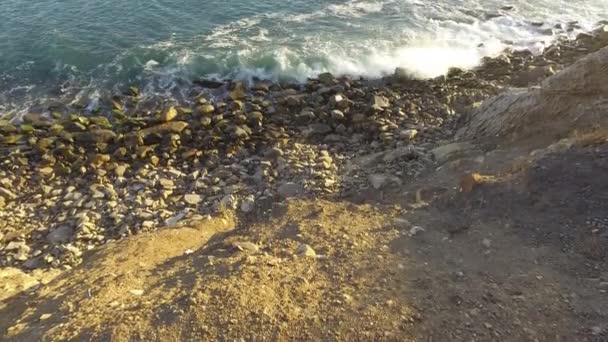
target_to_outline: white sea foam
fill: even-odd
[[[150,60],[146,62],[144,66],[144,70],[148,70],[149,71],[154,70],[158,65],[159,67],[159,62],[158,62],[154,60]]]
[[[340,17],[349,17],[354,18],[362,16],[373,13],[381,12],[384,6],[387,2],[378,1],[352,0],[342,4],[337,4],[328,6],[328,10],[333,14]]]

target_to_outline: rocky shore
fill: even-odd
[[[198,80],[191,86],[189,98],[180,103],[140,103],[139,90],[134,87],[104,102],[96,113],[85,116],[83,107],[61,105],[46,108],[44,114],[25,114],[22,122],[0,119],[0,265],[30,269],[54,267],[68,268],[82,261],[83,252],[120,238],[228,209],[236,209],[244,215],[263,214],[265,204],[291,197],[354,198],[362,191],[377,191],[419,175],[454,150],[445,146],[454,134],[454,123],[470,108],[506,87],[530,87],[585,55],[608,45],[608,26],[573,40],[561,40],[537,57],[527,51],[508,51],[495,58],[485,58],[478,68],[469,71],[453,69],[445,76],[428,80],[412,80],[404,70],[396,70],[394,75],[376,81],[322,74],[304,84],[286,84],[261,81],[248,85],[241,82]]]

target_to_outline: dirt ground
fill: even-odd
[[[608,233],[608,146],[602,138],[589,141],[578,137],[574,146],[532,152],[516,147],[485,152],[472,150],[465,157],[449,161],[427,175],[398,189],[337,200],[301,198],[259,206],[253,215],[238,217],[228,211],[224,217],[208,218],[114,243],[91,254],[82,266],[64,273],[35,291],[9,297],[2,304],[0,323],[5,339],[17,341],[50,340],[178,341],[185,340],[342,340],[457,341],[605,341],[608,337],[608,269],[605,262]],[[486,181],[468,186],[460,181],[471,170],[491,176]]]

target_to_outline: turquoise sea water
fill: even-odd
[[[281,78],[301,80],[327,70],[335,73],[376,77],[391,72],[398,66],[405,67],[423,78],[444,73],[449,66],[472,67],[482,55],[495,54],[510,45],[538,50],[560,34],[573,34],[594,28],[599,20],[608,19],[608,0],[516,0],[510,1],[482,0],[252,0],[1,0],[0,5],[0,111],[13,111],[49,97],[70,101],[78,97],[92,98],[130,84],[136,84],[150,92],[172,92],[195,77],[262,78]],[[559,23],[565,27],[576,20],[573,32],[548,31]]]

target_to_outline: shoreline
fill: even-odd
[[[437,156],[432,150],[453,136],[456,122],[471,106],[508,88],[533,86],[582,57],[608,44],[608,32],[603,28],[588,35],[579,35],[576,40],[559,42],[537,57],[526,51],[507,53],[495,58],[485,58],[481,66],[469,71],[453,69],[446,76],[425,80],[415,80],[399,69],[393,76],[372,80],[323,74],[303,84],[280,84],[262,81],[249,88],[242,82],[232,81],[221,84],[201,81],[190,90],[189,102],[181,103],[139,103],[139,89],[134,88],[104,104],[108,115],[83,115],[55,112],[52,117],[30,114],[23,117],[23,125],[0,120],[2,166],[0,171],[0,265],[26,268],[69,268],[82,262],[83,252],[127,236],[230,209],[249,215],[263,212],[264,205],[294,197],[345,198],[356,200],[359,193],[377,191],[420,175],[433,166]]]
[[[224,101],[226,93],[215,91],[219,88],[225,89],[234,82],[242,82],[250,86],[254,86],[258,82],[276,85],[282,88],[290,88],[301,90],[315,77],[300,81],[293,79],[274,80],[252,76],[245,80],[238,78],[234,79],[200,78],[193,76],[186,79],[182,76],[174,80],[176,84],[170,87],[151,91],[146,90],[150,84],[134,84],[121,86],[117,83],[108,83],[99,87],[92,87],[88,85],[76,85],[72,86],[59,82],[54,89],[52,85],[47,92],[38,94],[38,100],[31,98],[23,103],[14,105],[5,109],[0,114],[0,119],[7,119],[13,122],[19,122],[26,113],[35,113],[48,116],[58,113],[64,114],[77,113],[88,115],[95,115],[100,114],[108,116],[113,109],[112,99],[131,96],[131,89],[136,88],[140,97],[138,107],[132,109],[147,112],[156,110],[158,106],[163,106],[168,103],[186,105],[191,105],[195,104],[192,94],[213,96]],[[580,37],[597,34],[608,22],[605,20],[597,22],[595,29],[586,33],[580,33],[576,37],[565,35],[556,36],[551,39],[552,43],[547,45],[542,54],[531,53],[532,47],[525,49],[516,49],[508,47],[497,55],[481,56],[476,67],[462,70],[475,72],[481,69],[485,69],[484,61],[498,60],[503,57],[515,54],[528,58],[531,54],[534,58],[547,55],[546,51],[559,47],[564,47],[572,42],[578,42]],[[353,79],[357,79],[372,83],[377,82],[383,82],[395,75],[393,73],[378,77],[368,77],[361,75],[344,74],[337,76]],[[398,67],[407,78],[423,81],[430,81],[435,78],[415,77],[414,73]],[[578,26],[577,22],[571,22],[566,25],[560,25],[559,30],[563,30],[564,34]],[[17,88],[18,92],[26,90],[33,85],[25,85]],[[158,82],[159,80],[149,80],[148,82]],[[7,101],[13,96],[8,94]]]

